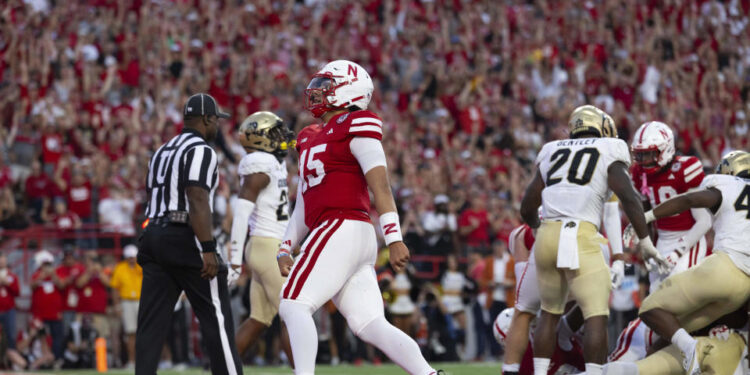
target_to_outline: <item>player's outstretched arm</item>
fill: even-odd
[[[390,261],[394,269],[398,272],[405,268],[409,260],[410,256],[408,249],[403,242],[400,227],[396,205],[392,193],[387,173],[386,166],[378,166],[369,170],[365,175],[368,186],[373,193],[375,206],[380,216],[380,222],[384,237],[390,251]]]
[[[538,209],[542,202],[542,190],[544,189],[545,185],[540,173],[538,169],[533,179],[526,188],[523,199],[522,199],[520,212],[523,219],[531,228],[535,229],[539,227],[540,223]]]
[[[380,218],[380,225],[385,241],[390,251],[390,261],[396,272],[404,269],[410,257],[408,248],[403,244],[399,219],[388,176],[386,157],[381,143],[377,138],[355,137],[350,142],[350,151],[357,160],[364,175],[369,188],[373,193],[375,206]]]
[[[615,201],[610,201],[604,203],[603,217],[602,222],[612,251],[611,274],[612,287],[617,290],[624,279],[624,264],[625,258],[623,254],[622,229],[621,224],[619,206],[619,202]]]
[[[242,267],[245,241],[247,236],[249,218],[252,214],[255,208],[255,203],[259,194],[270,182],[270,177],[264,173],[253,173],[245,176],[238,195],[238,198],[233,208],[233,215],[228,258],[231,270],[228,277],[230,285],[239,277],[239,269]]]
[[[291,253],[293,248],[297,246],[302,239],[307,235],[309,229],[305,223],[305,209],[304,200],[302,194],[302,187],[303,181],[300,181],[300,186],[298,184],[295,205],[294,209],[290,217],[289,223],[287,227],[277,256],[277,260],[282,276],[287,276],[291,272],[291,268],[294,262]]]
[[[608,184],[610,188],[616,195],[622,204],[623,209],[637,234],[638,238],[642,239],[648,236],[648,232],[647,221],[645,220],[643,208],[641,202],[629,176],[627,165],[617,160],[608,167]]]
[[[623,208],[637,235],[640,240],[638,246],[641,252],[646,268],[651,270],[651,262],[654,262],[658,267],[660,273],[667,273],[671,267],[661,256],[654,246],[649,236],[647,221],[644,215],[642,204],[629,176],[627,165],[621,161],[614,161],[608,168],[608,184],[611,190],[615,193],[622,204]]]
[[[649,219],[652,216],[656,219],[675,215],[692,208],[707,208],[713,211],[722,203],[722,196],[718,189],[712,188],[702,190],[688,193],[674,197],[662,203],[648,213]]]

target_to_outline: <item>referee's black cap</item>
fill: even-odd
[[[186,102],[183,113],[184,116],[216,116],[222,118],[229,118],[230,114],[222,112],[221,111],[215,99],[210,95],[203,93],[199,93],[191,96]]]

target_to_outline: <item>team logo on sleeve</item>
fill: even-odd
[[[395,223],[391,223],[383,226],[385,236],[393,233],[397,233],[396,226],[396,224]]]
[[[674,162],[671,169],[672,169],[673,172],[678,172],[681,168],[681,163],[679,162]]]

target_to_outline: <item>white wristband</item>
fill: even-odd
[[[657,219],[656,218],[653,212],[653,210],[649,210],[644,213],[644,216],[647,223],[650,223]]]
[[[291,240],[286,240],[282,242],[279,247],[280,249],[288,252],[291,253],[292,248],[291,244]]]
[[[380,225],[384,238],[386,245],[403,240],[400,226],[399,219],[397,212],[393,211],[381,215],[379,219]]]

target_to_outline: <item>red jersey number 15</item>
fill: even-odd
[[[302,178],[302,193],[306,192],[308,188],[313,187],[321,183],[325,175],[324,165],[322,161],[316,158],[317,154],[325,151],[327,144],[320,144],[302,152],[300,159],[300,175]]]

